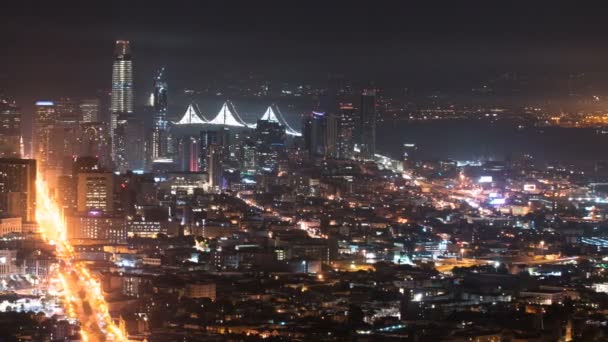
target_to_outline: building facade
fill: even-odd
[[[110,108],[111,116],[110,135],[112,139],[113,153],[113,158],[116,162],[118,153],[124,153],[117,150],[118,145],[117,142],[121,140],[116,137],[117,133],[122,134],[126,133],[124,128],[121,132],[116,132],[120,121],[126,122],[128,116],[133,114],[134,108],[133,79],[133,72],[130,42],[125,40],[118,40],[115,47],[113,68],[112,73],[112,88]]]

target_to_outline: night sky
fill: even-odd
[[[343,73],[352,79],[366,79],[412,87],[444,88],[466,86],[502,72],[608,72],[608,52],[606,40],[608,25],[603,9],[571,3],[566,7],[558,2],[526,2],[497,6],[495,2],[460,2],[448,5],[439,2],[402,4],[398,1],[339,2],[292,1],[270,2],[257,1],[237,2],[211,1],[122,1],[84,2],[46,1],[32,2],[3,1],[1,8],[0,90],[22,102],[61,96],[90,96],[98,89],[107,89],[110,84],[113,45],[116,38],[132,40],[137,89],[149,86],[152,71],[162,65],[166,66],[173,89],[201,85],[216,77],[230,73],[236,77],[253,72],[284,80],[307,80],[324,77],[329,72]]]

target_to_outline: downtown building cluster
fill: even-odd
[[[301,114],[301,132],[293,128],[276,105],[271,105],[253,122],[245,121],[227,98],[214,116],[202,112],[196,101],[188,101],[185,111],[173,110],[167,72],[163,67],[151,78],[150,99],[143,107],[135,105],[134,62],[129,41],[117,41],[109,100],[63,98],[35,103],[32,154],[26,154],[20,131],[20,109],[11,101],[0,102],[2,157],[0,161],[0,286],[0,311],[19,325],[9,333],[23,340],[82,340],[84,324],[65,318],[65,301],[49,292],[49,271],[59,263],[54,244],[41,238],[36,223],[37,180],[45,179],[74,255],[98,280],[110,314],[118,329],[132,341],[299,339],[304,340],[509,341],[570,341],[606,335],[604,311],[608,309],[608,277],[605,273],[608,241],[605,225],[608,213],[605,169],[585,170],[565,163],[543,164],[526,154],[503,161],[424,160],[416,157],[422,146],[404,144],[398,159],[382,155],[376,149],[376,122],[382,119],[380,89],[368,86],[347,94],[331,86],[310,94],[310,109]]]

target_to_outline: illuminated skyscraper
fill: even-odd
[[[361,99],[361,104],[359,110],[359,116],[357,124],[357,140],[360,157],[364,159],[372,159],[375,153],[376,137],[376,93],[374,89],[367,89],[362,92]]]
[[[0,99],[0,157],[23,157],[21,154],[21,112],[15,103]]]
[[[126,116],[130,116],[133,112],[134,103],[133,86],[133,75],[131,53],[129,41],[119,40],[116,43],[112,76],[112,88],[110,109],[111,115],[111,120],[110,135],[112,139],[112,144],[113,158],[116,160],[122,159],[117,155],[121,152],[117,143],[120,139],[114,136],[121,115],[126,122]]]
[[[77,210],[81,212],[98,211],[108,213],[113,212],[114,208],[113,187],[114,177],[113,173],[107,172],[89,172],[85,173],[77,173]]]
[[[168,127],[167,116],[167,110],[168,106],[167,101],[167,83],[164,77],[164,68],[162,68],[154,79],[154,91],[152,95],[152,104],[154,115],[154,126],[152,134],[152,142],[151,146],[152,160],[153,160],[163,157],[167,157],[167,131]]]
[[[56,123],[57,118],[54,101],[38,101],[35,103],[34,126],[34,132],[33,141],[34,139],[33,154],[34,158],[38,161],[40,167],[45,169],[48,167],[60,158],[54,155],[54,152],[51,148],[51,140],[53,128]]]
[[[340,103],[337,126],[337,145],[336,150],[338,159],[349,159],[353,157],[354,153],[356,120],[356,110],[351,103]]]
[[[35,185],[36,177],[36,161],[31,159],[3,158],[0,161],[0,214],[11,217],[21,217],[24,221],[31,222],[35,221],[36,197],[36,189]]]
[[[254,151],[256,152],[256,160],[255,164],[263,170],[268,172],[277,170],[278,158],[279,151],[284,147],[286,138],[285,129],[280,123],[276,116],[272,116],[272,117],[260,119],[257,123],[254,136],[256,144]],[[267,112],[271,110],[270,106]]]

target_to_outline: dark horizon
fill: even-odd
[[[263,75],[271,79],[311,82],[322,80],[329,73],[341,73],[354,80],[372,80],[401,87],[440,90],[467,88],[506,72],[528,73],[548,75],[586,72],[601,75],[608,73],[608,51],[602,42],[607,26],[598,8],[552,3],[491,5],[472,2],[465,5],[371,4],[360,6],[337,2],[330,4],[311,2],[294,6],[271,2],[263,4],[255,3],[202,4],[192,1],[131,3],[127,5],[112,1],[94,5],[47,3],[30,7],[11,3],[2,5],[6,28],[0,34],[5,44],[0,60],[0,90],[22,101],[30,102],[37,98],[51,98],[61,96],[91,96],[96,90],[109,88],[113,45],[116,39],[130,39],[133,47],[137,99],[149,90],[154,69],[166,66],[172,89],[195,88],[227,75],[237,78],[249,74]]]

